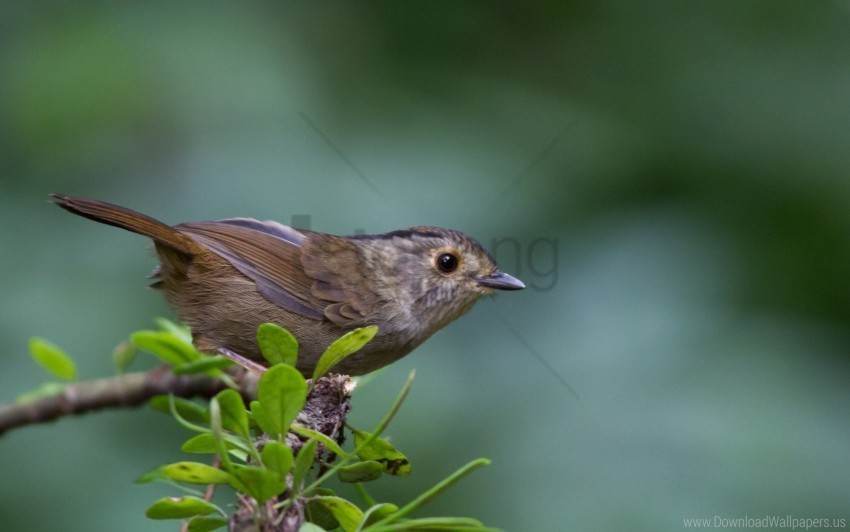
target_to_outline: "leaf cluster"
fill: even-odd
[[[296,368],[298,343],[289,332],[273,324],[263,324],[257,331],[258,346],[271,365],[259,379],[255,400],[245,401],[237,389],[225,389],[204,405],[172,396],[154,398],[153,407],[170,412],[181,425],[196,434],[182,445],[183,452],[212,455],[210,462],[184,461],[163,465],[138,478],[138,482],[165,481],[190,489],[186,485],[227,486],[235,492],[258,529],[279,526],[287,516],[297,516],[301,531],[340,530],[345,532],[403,530],[483,530],[481,522],[466,518],[408,518],[409,514],[437,496],[469,472],[490,462],[484,459],[474,460],[405,506],[374,501],[363,485],[387,475],[408,476],[412,470],[409,459],[381,435],[398,411],[412,384],[412,373],[387,414],[371,432],[351,428],[355,448],[345,451],[338,441],[297,421],[311,391],[311,385]],[[174,324],[161,322],[163,330],[137,332],[130,338],[133,345],[153,353],[179,371],[201,372],[227,379],[226,365],[205,361],[212,358],[195,351],[183,330]],[[153,519],[188,519],[188,531],[214,530],[232,523],[226,511],[198,493],[177,497],[162,498],[149,507],[145,515]],[[375,326],[352,331],[334,342],[321,357],[312,378],[313,383],[328,373],[336,363],[359,350],[378,333]],[[339,496],[325,485],[332,478],[356,485],[366,508]]]

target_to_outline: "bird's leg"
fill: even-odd
[[[250,371],[258,376],[262,376],[267,369],[266,367],[240,355],[225,347],[220,347],[216,349],[217,353],[229,359],[249,371]]]

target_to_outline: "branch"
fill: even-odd
[[[123,408],[139,406],[156,395],[172,393],[177,396],[188,398],[200,396],[210,398],[223,389],[224,385],[220,380],[198,375],[174,375],[167,366],[163,366],[148,372],[131,373],[119,376],[69,384],[59,393],[23,403],[0,404],[0,436],[11,429],[32,424],[49,422],[64,416],[77,415],[108,408]]]
[[[182,397],[212,397],[226,387],[222,380],[200,375],[175,375],[167,365],[153,370],[70,384],[57,393],[21,403],[0,404],[0,436],[14,428],[51,421],[64,416],[75,415],[108,408],[136,407],[157,395],[170,394]],[[355,384],[345,375],[328,375],[316,381],[309,394],[305,405],[296,420],[299,425],[321,433],[341,444],[342,434],[346,416],[350,409],[350,398]],[[242,503],[230,519],[230,530],[249,531],[297,530],[303,521],[305,508],[303,501],[280,507],[276,499],[271,499],[261,506],[252,498],[239,496]],[[255,374],[242,370],[233,375],[246,403],[256,395],[258,381]],[[305,441],[301,437],[289,432],[285,441],[296,455]],[[321,463],[323,454],[329,453],[328,461],[333,459],[333,454],[320,444],[313,459]]]

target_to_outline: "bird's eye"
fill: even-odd
[[[439,255],[436,261],[436,265],[440,272],[445,274],[449,274],[453,272],[457,269],[459,264],[459,260],[457,256],[451,253],[444,253]]]

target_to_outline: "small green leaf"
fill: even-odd
[[[198,484],[209,484],[226,483],[229,481],[230,475],[225,471],[202,463],[183,461],[178,463],[169,464],[164,467],[163,472],[167,477],[177,481]]]
[[[261,457],[263,465],[268,469],[277,473],[284,480],[289,473],[293,462],[293,457],[291,449],[283,443],[274,440],[266,442],[262,450]]]
[[[358,351],[376,335],[378,331],[378,326],[370,326],[356,329],[344,335],[332,343],[325,351],[320,358],[313,373],[313,382],[323,376],[335,365],[348,356]]]
[[[187,531],[190,532],[207,532],[221,528],[228,525],[228,519],[218,516],[212,516],[208,517],[196,517],[188,522]]]
[[[364,482],[375,480],[381,477],[384,470],[384,465],[376,461],[364,461],[341,467],[337,472],[340,481],[349,483]]]
[[[112,354],[113,360],[116,370],[119,374],[123,374],[134,360],[138,351],[137,347],[128,341],[124,341],[117,345],[113,350]]]
[[[202,354],[197,352],[193,346],[184,342],[178,337],[171,333],[160,331],[137,331],[131,335],[130,340],[133,344],[153,354],[165,362],[173,366],[177,366],[197,360],[203,356]]]
[[[349,455],[332,439],[326,435],[319,432],[297,424],[293,424],[290,428],[291,431],[306,438],[313,438],[317,440],[329,450],[341,457]]]
[[[320,487],[315,487],[310,493],[310,495],[329,496],[336,496],[336,492],[333,489]]]
[[[371,460],[383,463],[385,471],[389,474],[403,477],[409,475],[412,471],[412,467],[407,457],[394,448],[395,447],[385,439],[379,437],[375,438],[367,445],[361,449],[360,445],[372,435],[364,431],[354,430],[355,446],[359,448],[358,455],[362,460]]]
[[[307,387],[305,379],[294,367],[283,364],[278,364],[268,369],[263,375],[259,382],[257,395],[262,412],[260,416],[255,413],[255,417],[262,430],[273,438],[282,439],[295,419],[306,401]]]
[[[33,359],[46,370],[53,375],[65,380],[72,381],[76,379],[76,368],[72,359],[61,348],[42,338],[34,337],[29,339],[29,347],[30,353]]]
[[[271,421],[270,421],[261,404],[256,400],[250,401],[250,411],[254,421],[256,425],[262,429],[262,427],[267,427],[271,425]]]
[[[368,525],[381,519],[395,512],[399,509],[397,505],[390,503],[380,503],[372,506],[365,511],[362,525]]]
[[[164,473],[165,466],[159,466],[156,468],[146,472],[137,478],[133,483],[140,484],[144,484],[153,482],[158,481],[168,481],[172,480]]]
[[[249,440],[250,438],[247,414],[243,400],[239,393],[232,389],[226,389],[215,396],[219,403],[221,414],[222,427]]]
[[[305,512],[308,520],[313,524],[319,527],[323,530],[327,530],[338,531],[340,526],[339,522],[327,508],[314,500],[311,499],[306,501]]]
[[[300,488],[302,483],[306,477],[313,464],[317,444],[316,440],[311,439],[302,446],[297,455],[293,471],[293,490],[297,492]]]
[[[185,442],[181,448],[182,452],[200,454],[214,454],[219,452],[220,448],[212,433],[207,432],[196,435]],[[225,447],[230,454],[240,459],[246,459],[247,455],[245,450],[248,446],[245,441],[237,440],[235,436],[225,435],[224,440]]]
[[[218,449],[218,455],[221,460],[223,468],[231,472],[233,470],[231,461],[228,454],[227,447],[225,443],[225,434],[222,427],[221,414],[221,408],[216,396],[209,401],[210,423],[210,427],[213,439]],[[232,485],[234,478],[232,475],[230,480]]]
[[[218,447],[211,433],[201,433],[187,440],[181,447],[181,451],[188,453],[218,453]]]
[[[284,492],[286,488],[286,484],[283,478],[275,471],[252,466],[248,466],[234,465],[232,469],[232,477],[231,485],[236,489],[244,492],[252,496],[261,504],[274,497]]]
[[[192,344],[192,337],[191,332],[188,326],[183,325],[162,317],[157,317],[154,321],[162,330],[173,335],[185,344]]]
[[[187,518],[199,515],[206,515],[221,510],[215,505],[197,497],[191,496],[184,497],[170,497],[160,499],[147,509],[146,516],[152,519],[180,519]]]
[[[296,339],[290,332],[275,324],[271,323],[265,323],[260,325],[257,331],[257,343],[263,355],[270,364],[273,365],[281,363],[295,366],[297,362],[299,344]]]
[[[216,372],[213,370],[220,370],[232,366],[233,362],[226,358],[220,355],[210,356],[206,356],[194,361],[181,364],[173,367],[173,373],[177,375],[196,374],[206,372]]]
[[[323,506],[330,511],[339,524],[345,532],[355,532],[363,517],[363,513],[356,505],[345,499],[338,497],[317,497],[312,500]]]
[[[201,405],[192,401],[177,397],[173,398],[177,412],[182,417],[187,421],[198,423],[209,423],[209,412]],[[169,395],[159,395],[152,398],[150,402],[152,408],[159,411],[170,414]]]

